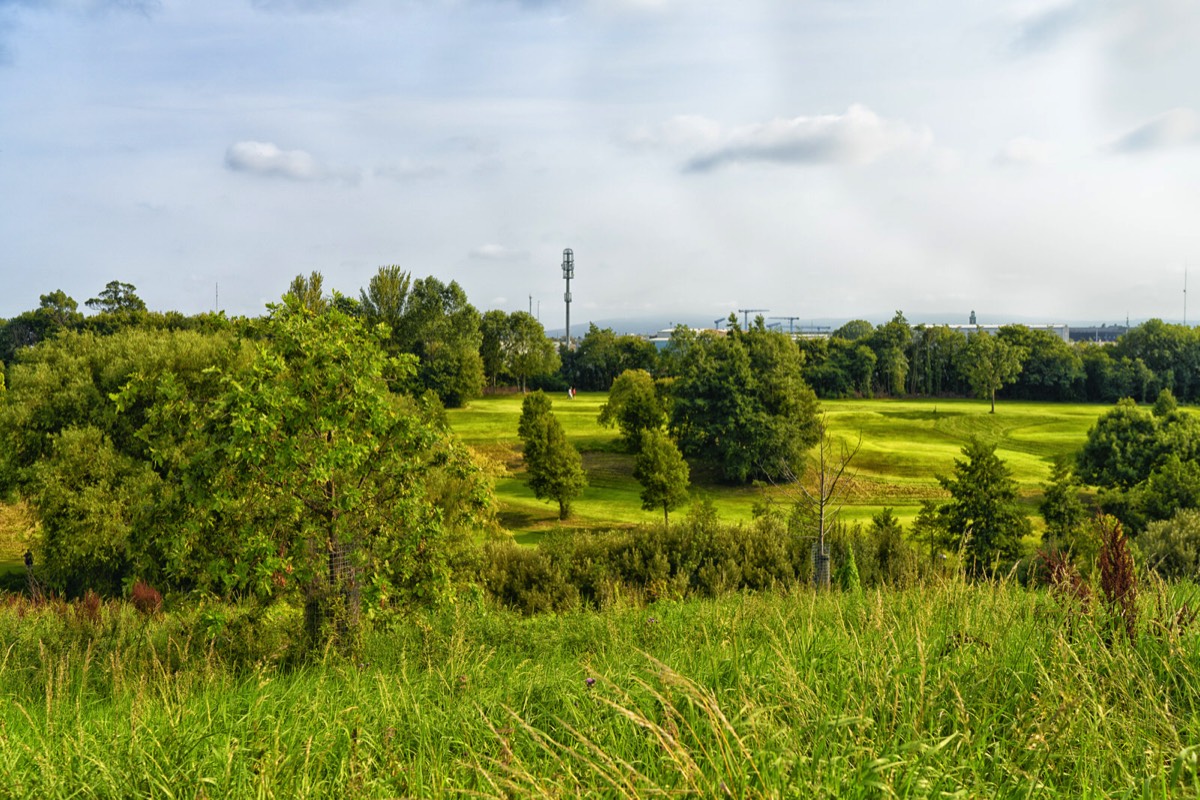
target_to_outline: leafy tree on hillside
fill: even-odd
[[[669,526],[669,512],[687,501],[690,470],[681,453],[666,433],[656,428],[648,428],[641,431],[639,451],[634,460],[633,476],[643,487],[640,495],[643,510],[663,509],[665,526]]]
[[[445,468],[469,482],[479,473],[465,452],[413,399],[391,393],[388,377],[415,368],[413,357],[387,357],[378,334],[335,308],[317,315],[291,295],[267,319],[267,335],[247,369],[223,376],[222,392],[205,418],[206,449],[188,465],[186,485],[191,487],[192,513],[184,528],[187,538],[173,543],[180,550],[194,549],[210,574],[222,576],[226,591],[237,586],[268,595],[296,582],[304,594],[310,630],[329,617],[337,619],[343,633],[353,634],[365,595],[375,607],[415,596],[434,597],[447,593],[449,576],[441,543],[446,534],[443,511],[432,501],[428,483]],[[485,491],[473,491],[459,499],[485,515],[489,501]]]
[[[1025,353],[1024,349],[992,336],[985,331],[980,330],[972,334],[967,346],[962,364],[962,368],[969,383],[977,396],[991,401],[991,413],[995,413],[995,394],[997,390],[1014,381],[1020,373]]]
[[[146,305],[136,294],[136,287],[131,284],[115,280],[109,282],[97,297],[88,299],[85,304],[89,307],[103,313],[141,312],[146,311]]]
[[[553,413],[550,399],[540,390],[524,397],[518,433],[524,444],[524,459],[529,477],[529,485],[538,499],[557,501],[559,507],[559,519],[565,519],[569,516],[571,503],[587,485],[580,454],[567,440],[561,425]]]
[[[602,406],[598,421],[607,428],[615,426],[620,429],[622,440],[631,451],[640,447],[643,431],[660,429],[667,423],[667,416],[658,397],[653,378],[645,370],[626,370],[613,383],[606,403]]]
[[[1018,554],[1021,539],[1031,531],[1031,524],[1017,502],[1017,486],[1009,470],[995,453],[995,446],[974,439],[962,449],[965,460],[956,459],[953,477],[938,476],[938,482],[951,494],[951,499],[938,508],[939,521],[952,537],[953,543],[964,551],[969,569],[977,575],[991,570],[998,560],[1015,558]]]
[[[39,307],[35,310],[25,312],[10,320],[0,320],[0,363],[12,363],[20,349],[33,346],[61,331],[77,328],[83,322],[83,316],[79,311],[77,302],[60,289],[40,296]]]

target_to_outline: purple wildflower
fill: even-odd
[[[585,682],[588,688],[590,688],[595,685],[596,680],[594,677],[588,677]]]

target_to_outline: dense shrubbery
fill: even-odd
[[[529,614],[585,607],[606,608],[624,596],[650,601],[668,598],[713,597],[739,591],[789,590],[812,583],[812,538],[794,532],[780,515],[767,512],[748,525],[719,523],[711,506],[701,503],[686,519],[667,528],[657,525],[598,533],[559,532],[546,537],[538,548],[526,548],[506,540],[489,543],[477,568],[478,581],[496,602]],[[853,550],[862,586],[909,586],[916,581],[923,566],[889,511],[878,516],[869,528],[838,526],[830,536],[834,564],[841,564]]]

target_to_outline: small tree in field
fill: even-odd
[[[648,510],[662,508],[664,515],[664,526],[669,526],[669,511],[679,507],[687,500],[690,471],[687,463],[673,441],[661,430],[649,429],[642,431],[639,452],[634,461],[633,476],[643,487],[641,494],[642,508]]]
[[[524,443],[524,458],[529,476],[529,485],[538,499],[558,501],[559,507],[559,519],[565,519],[569,516],[571,501],[578,496],[586,485],[586,478],[578,450],[568,442],[560,423],[551,411],[551,400],[540,390],[529,395],[524,399],[518,431]]]
[[[1014,558],[1018,553],[1021,538],[1031,532],[1030,522],[1017,504],[1017,485],[1004,463],[995,453],[995,446],[974,440],[961,450],[967,460],[955,460],[954,477],[938,476],[938,481],[951,495],[950,501],[938,508],[938,517],[945,529],[965,553],[971,570],[977,573],[984,572],[1000,558]]]
[[[995,413],[995,394],[997,390],[1010,383],[1014,382],[1021,372],[1026,352],[1024,348],[1010,344],[1002,339],[990,336],[986,331],[979,330],[972,335],[967,345],[963,368],[965,376],[973,391],[981,398],[990,399],[991,405],[990,413]]]

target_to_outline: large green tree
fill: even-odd
[[[938,508],[939,521],[966,557],[968,570],[975,574],[987,573],[1001,560],[1016,558],[1019,553],[1021,539],[1031,531],[1030,523],[1017,501],[1017,485],[1007,467],[995,452],[996,446],[974,439],[961,450],[966,459],[956,459],[953,476],[937,476],[941,486],[950,493],[950,500]]]
[[[800,352],[788,335],[767,330],[760,323],[744,333],[735,327],[726,335],[677,330],[663,359],[672,370],[670,428],[684,454],[701,460],[730,482],[745,483],[753,478],[784,479],[802,472],[806,451],[818,440],[817,398],[802,377]]]
[[[336,308],[317,314],[291,295],[267,317],[267,337],[257,345],[249,367],[223,376],[221,393],[206,415],[206,449],[188,468],[192,510],[180,549],[192,548],[210,573],[225,576],[226,589],[241,586],[259,593],[281,592],[291,580],[303,591],[311,625],[332,614],[344,628],[352,631],[365,596],[374,607],[399,599],[436,596],[448,591],[448,573],[440,546],[445,535],[444,513],[431,498],[429,483],[434,474],[449,469],[469,483],[479,474],[467,454],[414,399],[392,393],[388,380],[416,368],[412,356],[389,357],[384,349],[381,329],[369,330]],[[488,493],[480,488],[467,496],[481,514],[487,514]]]
[[[458,407],[480,394],[485,383],[481,351],[480,313],[468,301],[466,294],[457,282],[443,283],[433,276],[415,280],[397,266],[380,267],[360,296],[358,305],[369,325],[386,324],[391,332],[386,344],[391,355],[410,354],[417,356],[418,367],[406,386],[398,387],[416,394],[432,389],[446,406]]]
[[[657,392],[654,380],[646,370],[625,370],[613,383],[606,402],[602,407],[598,419],[601,425],[619,428],[622,440],[629,449],[636,450],[641,444],[643,431],[661,429],[668,421]]]

